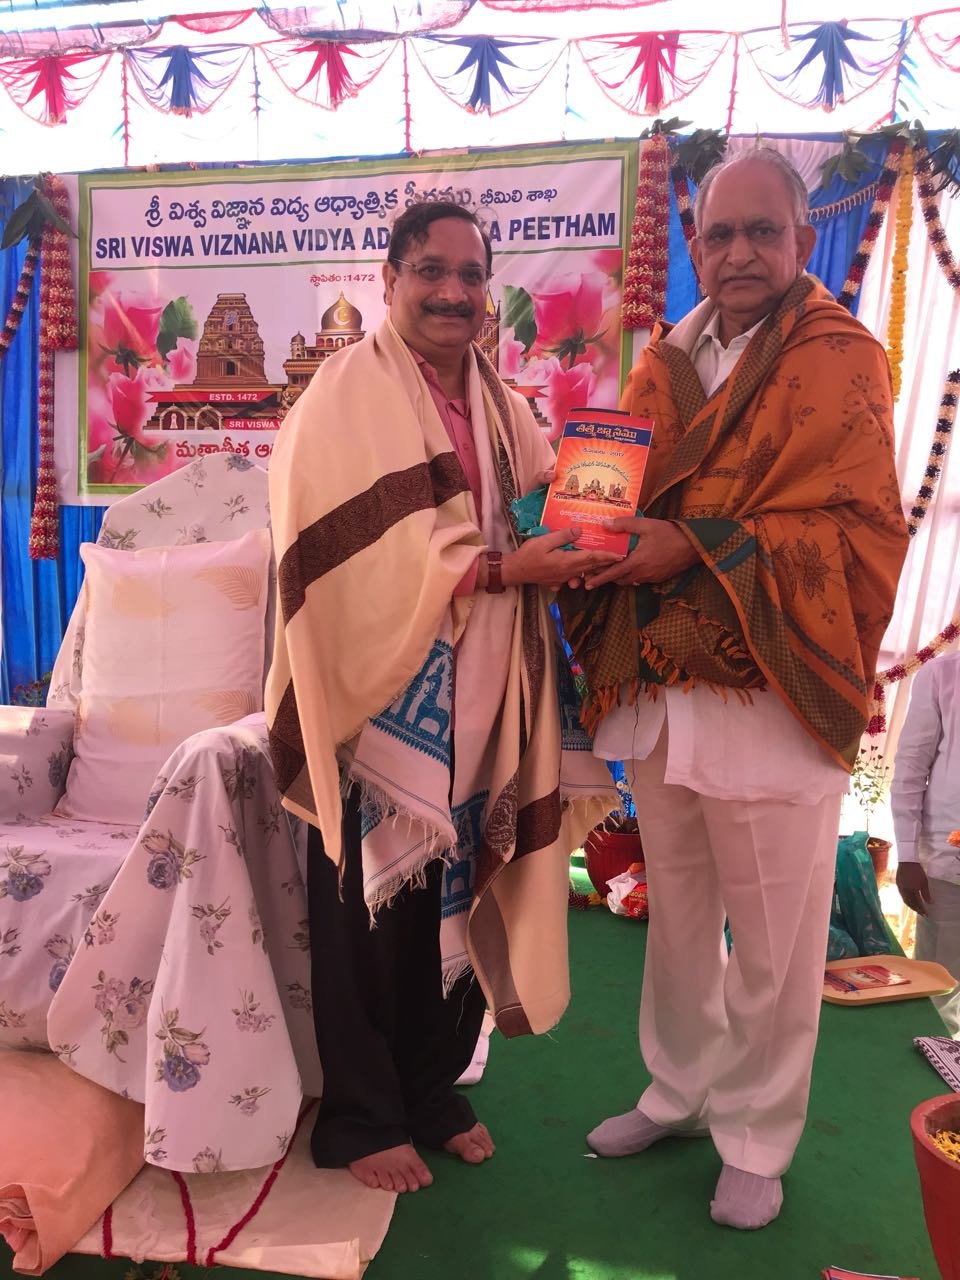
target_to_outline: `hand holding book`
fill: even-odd
[[[584,586],[590,589],[609,583],[624,586],[662,582],[675,577],[699,561],[699,557],[692,544],[679,526],[671,521],[632,517],[619,517],[604,521],[604,527],[611,531],[636,535],[637,543],[634,549],[618,563],[587,576]]]
[[[583,531],[578,525],[573,526],[525,540],[517,550],[502,557],[502,578],[505,586],[536,584],[556,588],[565,581],[579,581],[583,576],[601,571],[608,566],[616,566],[622,557],[619,553],[598,548],[584,549],[576,545]],[[570,544],[574,544],[572,550],[565,550]]]

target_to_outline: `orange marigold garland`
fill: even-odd
[[[56,558],[59,550],[59,523],[57,482],[54,461],[54,351],[76,349],[78,343],[75,300],[66,234],[48,222],[41,235],[40,338],[38,388],[39,461],[29,540],[30,558]],[[69,200],[63,181],[54,175],[45,179],[43,192],[65,222],[69,214]]]
[[[883,224],[901,166],[904,151],[907,145],[904,138],[896,138],[891,141],[873,204],[869,213],[864,233],[848,273],[847,279],[836,299],[849,309],[857,296]]]
[[[890,308],[887,327],[887,354],[890,366],[892,388],[894,400],[899,398],[902,383],[903,339],[905,321],[906,287],[909,243],[912,224],[914,159],[912,148],[908,146],[903,153],[899,184],[895,244],[894,250]]]
[[[665,134],[656,134],[645,143],[641,158],[635,212],[631,233],[630,250],[624,280],[622,319],[624,329],[651,328],[665,314],[668,253],[669,188],[668,183],[668,143]]]

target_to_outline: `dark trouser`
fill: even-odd
[[[442,995],[439,935],[442,863],[437,859],[428,866],[424,888],[404,887],[390,906],[379,909],[373,930],[363,897],[358,794],[354,788],[344,803],[342,901],[337,869],[325,854],[319,830],[310,827],[308,847],[308,892],[314,1022],[324,1079],[323,1093],[310,1144],[317,1167],[342,1167],[357,1159],[411,1141],[435,1148],[477,1123],[471,1104],[452,1085],[470,1063],[484,1017],[485,999],[472,973],[458,981],[446,1001]]]

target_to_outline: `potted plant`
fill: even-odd
[[[643,862],[643,850],[640,838],[634,802],[625,778],[622,764],[612,761],[609,766],[620,796],[620,807],[614,810],[588,834],[584,847],[585,862],[587,873],[597,892],[603,897],[607,895],[609,879],[630,869],[635,864]]]
[[[868,836],[866,846],[872,860],[878,882],[887,870],[891,841],[869,835],[870,822],[875,808],[885,797],[888,791],[891,769],[885,762],[883,754],[878,745],[872,742],[869,746],[861,746],[856,759],[851,777],[851,793],[861,811]]]

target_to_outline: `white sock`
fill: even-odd
[[[676,1131],[651,1121],[640,1109],[635,1108],[628,1112],[608,1118],[590,1132],[586,1140],[593,1151],[604,1157],[619,1157],[638,1153],[662,1138]]]
[[[711,1217],[715,1222],[744,1230],[754,1230],[764,1227],[778,1216],[782,1205],[783,1197],[780,1177],[766,1178],[724,1164],[715,1191],[715,1196],[711,1203]]]

